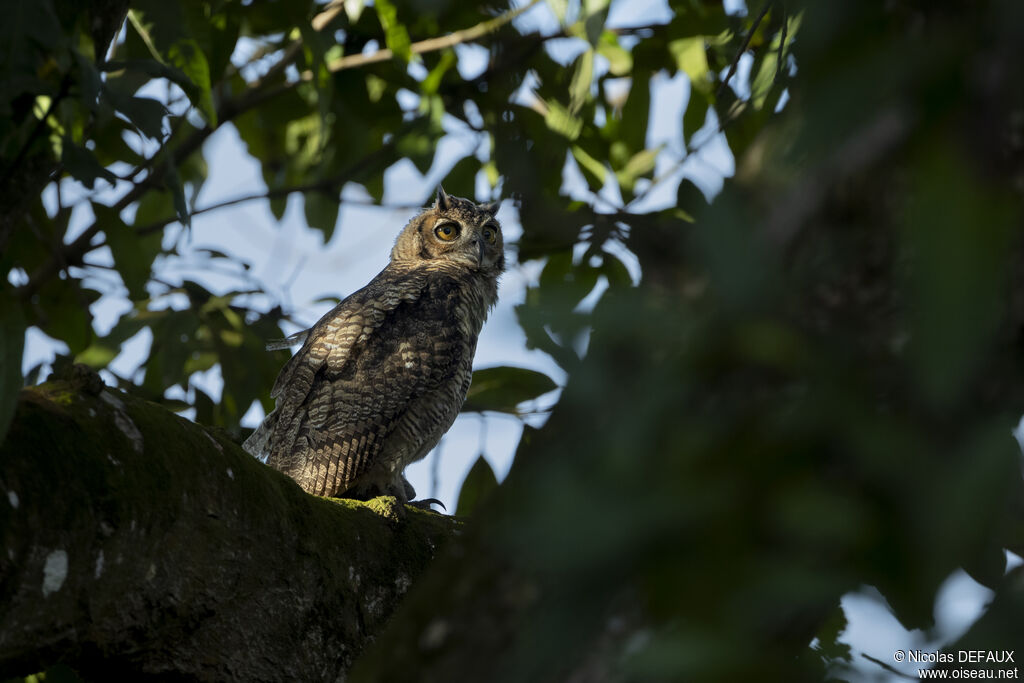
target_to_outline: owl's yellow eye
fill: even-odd
[[[482,234],[485,240],[490,244],[495,244],[497,237],[497,231],[493,228],[488,226],[483,228]]]
[[[457,224],[450,222],[446,222],[437,226],[434,231],[436,236],[443,241],[453,241],[457,237],[459,232]]]

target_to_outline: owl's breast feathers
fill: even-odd
[[[397,268],[392,263],[366,286],[340,303],[313,327],[300,351],[284,366],[271,392],[277,407],[246,442],[246,449],[296,479],[305,490],[318,495],[337,495],[371,480],[380,481],[397,476],[406,465],[425,456],[450,426],[466,398],[477,337],[487,314],[496,299],[496,282],[474,281],[440,267]]]

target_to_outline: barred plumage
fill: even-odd
[[[365,498],[386,493],[407,501],[415,494],[402,473],[407,465],[425,456],[453,423],[469,388],[478,333],[497,298],[497,279],[505,267],[501,230],[494,217],[497,207],[447,195],[439,188],[436,203],[413,218],[398,236],[388,266],[367,285],[344,300],[308,331],[301,349],[283,368],[271,390],[277,406],[244,444],[245,449],[293,478],[308,492],[319,495]]]

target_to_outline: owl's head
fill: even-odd
[[[499,206],[497,202],[478,204],[470,200],[448,195],[439,185],[435,203],[411,220],[399,235],[391,254],[392,262],[422,262],[426,260],[443,260],[465,266],[469,269],[496,278],[504,269],[505,263],[501,228],[495,217]]]

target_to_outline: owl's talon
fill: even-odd
[[[407,504],[417,508],[429,511],[433,511],[430,505],[439,505],[446,513],[447,509],[443,502],[435,498],[428,498],[414,501],[408,501]]]

